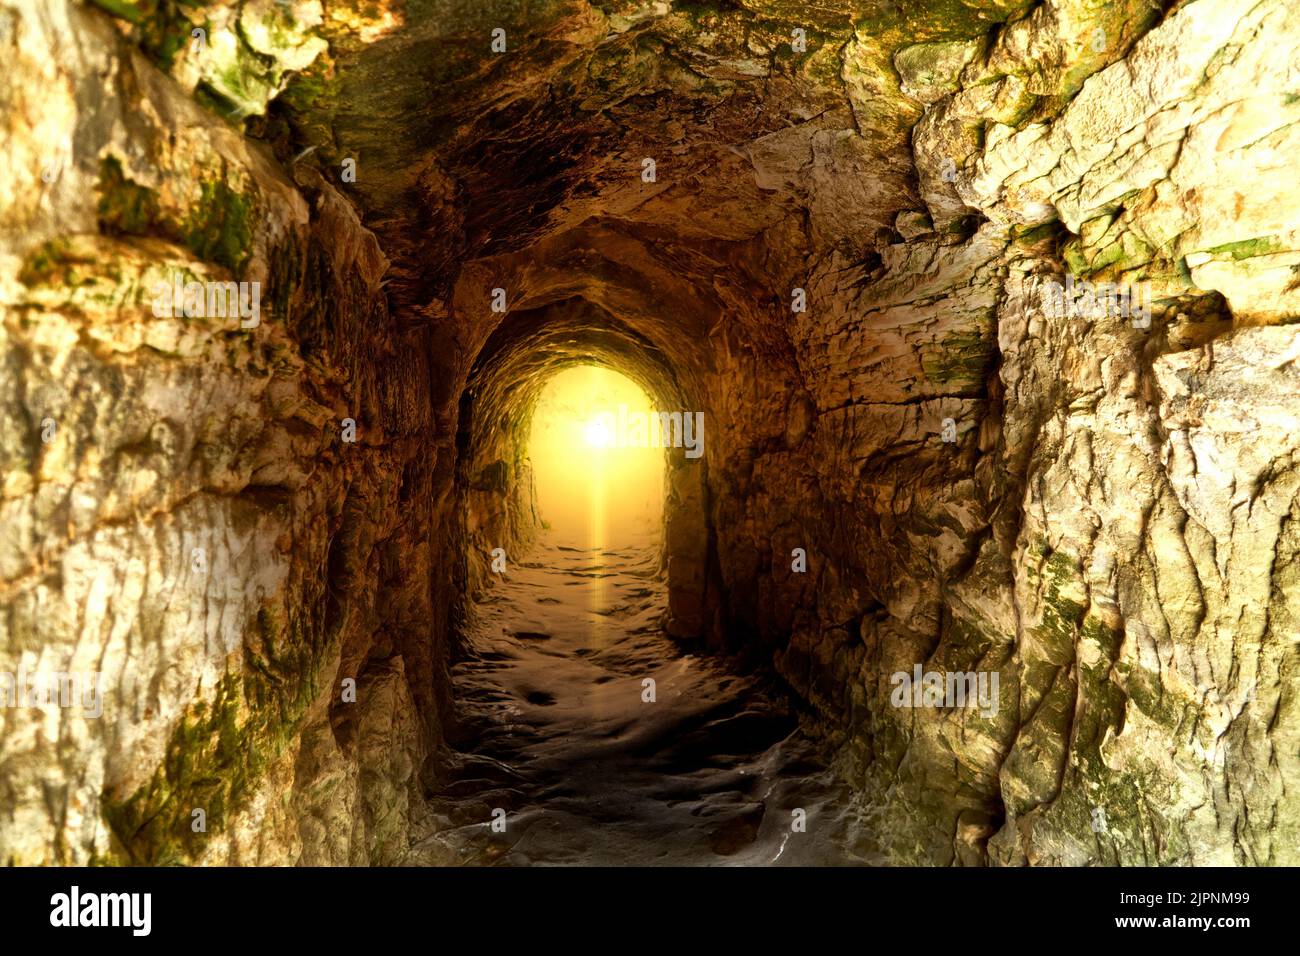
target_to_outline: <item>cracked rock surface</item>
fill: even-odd
[[[700,653],[717,652],[778,674],[890,863],[1283,865],[1300,863],[1300,721],[1296,708],[1300,281],[1300,8],[1286,0],[942,0],[452,3],[442,0],[0,1],[0,153],[10,174],[0,181],[0,673],[42,669],[100,673],[103,716],[66,708],[0,708],[0,861],[387,864],[439,843],[454,681],[480,597],[493,591],[487,548],[531,544],[530,474],[523,445],[530,400],[549,372],[583,360],[613,364],[666,405],[705,412],[708,450],[698,465],[671,459],[664,555],[668,633]],[[156,313],[154,287],[178,274],[186,281],[260,283],[261,319]],[[894,676],[921,671],[997,674],[996,710],[897,706]],[[1065,281],[1140,291],[1144,322],[1103,307],[1054,309]]]

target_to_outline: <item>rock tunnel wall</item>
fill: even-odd
[[[462,593],[478,585],[488,538],[527,538],[513,434],[463,408],[544,370],[576,349],[635,371],[644,354],[707,419],[705,480],[674,490],[697,523],[669,536],[669,574],[693,585],[674,610],[678,631],[771,664],[803,700],[869,809],[883,850],[900,863],[1296,863],[1296,467],[1297,74],[1300,14],[1283,2],[873,4],[870,14],[756,1],[731,5],[542,3],[527,11],[297,3],[291,16],[254,1],[203,6],[209,44],[186,46],[193,22],[168,5],[118,4],[132,17],[60,2],[0,5],[9,71],[1,149],[13,171],[4,200],[0,669],[41,665],[103,672],[104,718],[5,710],[0,745],[0,857],[12,861],[399,862],[449,713],[446,667]],[[152,315],[150,288],[167,271],[264,283],[261,324]],[[998,674],[997,712],[895,706],[893,676],[921,669]],[[1143,290],[1150,321],[1051,308],[1064,277]],[[495,385],[488,360],[510,338],[540,344]],[[606,318],[643,352],[600,340]],[[496,26],[511,38],[508,56],[484,53]],[[506,318],[490,311],[493,288],[508,291]]]
[[[103,715],[93,720],[73,711],[5,710],[0,855],[7,862],[381,862],[396,859],[414,779],[438,730],[447,684],[435,641],[447,616],[433,557],[441,533],[433,489],[450,482],[450,458],[440,464],[430,404],[428,330],[396,330],[378,292],[386,259],[347,201],[311,170],[288,171],[143,59],[101,12],[45,3],[4,10],[7,63],[5,152],[17,171],[6,198],[1,444],[4,461],[0,654],[7,674],[21,667],[102,673]],[[178,272],[187,280],[261,282],[260,319],[154,315],[154,286]],[[356,707],[340,706],[343,679],[357,681]],[[344,419],[356,422],[356,442],[343,442]],[[206,814],[206,834],[193,829],[195,808]],[[49,184],[40,175],[52,160],[62,166]]]

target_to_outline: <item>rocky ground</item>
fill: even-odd
[[[547,537],[536,552],[510,573],[478,610],[466,660],[452,669],[457,720],[446,765],[431,799],[431,835],[417,841],[405,863],[539,865],[843,865],[868,862],[867,833],[848,786],[837,778],[778,690],[705,657],[684,653],[660,628],[665,596],[656,540],[609,551],[554,545]]]

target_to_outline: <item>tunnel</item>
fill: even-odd
[[[1300,738],[1294,633],[1300,617],[1300,282],[1300,103],[1295,94],[1300,8],[1286,0],[484,0],[0,0],[0,153],[9,172],[0,191],[0,862],[21,866],[1280,866],[1300,863]]]

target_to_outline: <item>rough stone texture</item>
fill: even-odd
[[[0,8],[7,62],[0,150],[14,174],[0,186],[1,394],[0,668],[29,660],[98,662],[119,696],[101,721],[0,712],[0,855],[10,860],[398,861],[440,743],[460,596],[483,588],[487,544],[527,542],[530,523],[522,424],[537,383],[564,363],[597,358],[629,371],[656,397],[706,412],[706,461],[672,470],[668,550],[673,631],[772,665],[804,701],[878,825],[880,849],[902,863],[1297,863],[1295,644],[1297,349],[1299,12],[1284,0],[1095,3],[1084,0],[712,5],[555,0],[529,5],[215,3],[176,17],[147,2],[11,3]],[[267,313],[257,330],[151,317],[143,289],[169,267],[265,282]],[[892,707],[890,675],[924,669],[997,671],[998,713]],[[1150,329],[1113,316],[1050,314],[1048,281],[1142,283],[1154,299]],[[206,840],[189,833],[189,808],[220,806]],[[183,42],[199,18],[210,25],[206,52]],[[188,572],[193,546],[212,556],[205,581]],[[339,680],[359,677],[358,704],[341,703]],[[341,443],[342,418],[358,421],[359,443]],[[62,157],[62,175],[45,185],[40,167]],[[61,423],[55,442],[40,443],[45,416]],[[492,289],[506,289],[509,312],[490,311]],[[807,549],[808,573],[791,571],[792,549]]]
[[[102,671],[104,715],[90,720],[75,710],[5,709],[0,749],[0,856],[9,861],[383,862],[397,859],[419,764],[438,732],[441,686],[429,637],[433,471],[427,342],[392,328],[377,289],[388,263],[337,190],[306,169],[295,184],[266,151],[199,106],[122,40],[105,16],[76,7],[42,3],[1,10],[7,62],[3,151],[15,169],[5,207],[1,396],[0,669]],[[174,269],[193,277],[262,282],[260,326],[241,330],[239,319],[155,317],[152,286]],[[72,144],[53,183],[42,182],[43,157]],[[357,706],[340,709],[340,680],[358,680]],[[339,441],[346,416],[360,423],[355,446]],[[193,808],[207,813],[208,833],[191,830]],[[41,441],[46,418],[56,425],[52,442]]]

